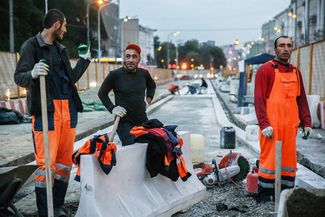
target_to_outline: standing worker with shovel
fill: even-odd
[[[64,201],[68,185],[72,163],[73,147],[76,133],[77,117],[77,112],[82,112],[83,108],[75,84],[86,70],[90,62],[90,56],[89,47],[85,45],[79,46],[79,59],[75,67],[72,69],[65,47],[56,40],[62,40],[64,35],[67,31],[67,24],[65,16],[60,10],[54,9],[50,9],[43,19],[43,30],[35,36],[24,42],[20,51],[20,58],[18,62],[14,77],[16,84],[27,89],[27,99],[29,111],[32,116],[32,133],[34,145],[36,163],[40,166],[36,171],[35,180],[35,188],[38,213],[40,217],[52,215],[50,211],[52,207],[47,207],[53,204],[47,202],[47,198],[52,199],[47,193],[53,193],[53,203],[55,216],[67,216],[64,206]],[[41,103],[40,88],[45,93],[47,105],[45,109],[41,108]],[[46,170],[47,165],[51,165],[47,170],[51,171],[50,180],[46,180]],[[50,159],[48,159],[46,154],[47,148],[49,151]],[[44,138],[48,137],[48,141],[43,140],[43,134],[47,134]],[[47,186],[51,186],[53,182],[53,189],[46,189]],[[44,86],[41,81],[45,78]],[[42,120],[42,116],[47,118]]]
[[[270,200],[274,194],[275,172],[275,156],[276,151],[275,147],[276,141],[282,141],[282,165],[280,165],[281,177],[281,186],[282,190],[286,188],[293,188],[295,183],[295,179],[297,168],[296,143],[296,139],[299,123],[300,122],[304,132],[304,137],[307,138],[311,132],[311,119],[305,91],[301,74],[299,70],[289,62],[293,46],[292,39],[287,36],[279,36],[274,43],[274,48],[276,56],[273,60],[267,62],[260,67],[256,75],[255,83],[254,100],[255,108],[258,121],[261,130],[260,141],[260,153],[258,179],[258,191],[257,201],[263,201]]]

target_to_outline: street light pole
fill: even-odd
[[[9,0],[9,24],[10,28],[9,28],[10,30],[9,34],[10,52],[14,52],[14,35],[13,18],[13,0]]]
[[[86,13],[87,19],[87,44],[89,47],[90,41],[90,35],[89,30],[90,32],[89,27],[90,29],[89,18],[89,12],[90,2],[88,2],[87,5],[87,15]]]
[[[179,35],[181,33],[177,31],[178,32],[173,32],[168,34],[167,39],[167,67],[168,69],[169,62],[170,56],[169,58],[170,54],[169,50],[170,46],[170,42],[171,43],[169,38],[170,38],[171,35],[174,35],[175,37]]]
[[[169,46],[170,48],[169,43],[169,36],[168,34],[167,41],[167,62],[166,60],[167,65],[167,69],[168,69],[169,61]]]
[[[100,25],[100,15],[101,9],[109,5],[111,3],[105,3],[99,7],[98,12],[98,58],[100,63],[101,53],[101,40]]]
[[[176,65],[176,70],[177,72],[178,62],[178,44],[176,44],[176,57],[175,61]]]
[[[176,65],[175,73],[177,74],[178,70],[178,54],[179,56],[178,51],[178,45],[176,42],[176,57],[175,61]]]
[[[48,2],[49,1],[45,0],[45,15],[48,11]]]
[[[121,20],[120,29],[121,33],[120,31],[121,35],[121,53],[122,55],[120,56],[123,56],[124,46],[124,25],[128,20],[129,19],[125,18]]]
[[[167,66],[167,70],[168,68],[169,62],[170,56],[169,58],[170,54],[169,50],[170,48],[170,39],[169,39],[172,34],[175,34],[175,32],[171,33],[169,33],[167,37],[167,62],[166,60]]]

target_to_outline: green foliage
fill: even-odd
[[[87,28],[86,11],[88,0],[48,0],[48,9],[56,8],[61,10],[65,15],[67,19],[67,31],[61,43],[66,46],[70,57],[77,57],[77,48],[79,44],[87,42]],[[18,52],[21,46],[24,41],[42,31],[42,21],[45,9],[44,0],[13,0],[14,36],[15,51]],[[183,61],[187,62],[189,65],[193,63],[196,66],[203,64],[206,68],[212,66],[218,69],[220,65],[226,66],[226,60],[222,50],[220,48],[204,44],[199,44],[198,40],[190,40],[178,46],[178,59],[180,64]],[[169,63],[174,64],[176,56],[176,47],[174,43],[168,42],[160,42],[158,36],[154,37],[155,61],[158,67],[167,68],[167,47],[169,50]],[[0,42],[0,51],[9,51],[9,5],[8,0],[0,0]],[[90,29],[97,30],[97,13],[98,9],[96,4],[90,4],[89,13]],[[97,39],[93,37],[90,30],[90,40],[92,52],[92,56],[95,56],[97,45]],[[108,37],[103,27],[101,34],[103,38]]]
[[[18,51],[23,42],[41,30],[41,27],[43,12],[36,7],[33,0],[14,0],[13,3],[13,16],[14,36],[15,40],[14,41],[14,50]],[[9,4],[7,0],[3,0],[0,4],[0,16],[1,22],[0,26],[1,30],[0,29],[1,34],[0,37],[1,41],[0,46],[0,50],[5,51],[9,51]]]
[[[221,48],[204,43],[200,44],[197,40],[188,40],[182,45],[178,45],[178,60],[179,64],[183,63],[187,63],[188,67],[193,63],[194,67],[199,66],[202,64],[206,69],[210,67],[219,68],[221,65],[225,67],[227,63],[226,64],[226,59],[222,49]],[[165,59],[167,57],[163,55],[168,52],[165,50],[167,46],[167,42],[164,42],[159,45],[163,47],[159,54],[157,51],[156,59]],[[170,44],[170,55],[171,63],[175,63],[174,59],[176,58],[176,48],[174,44]],[[165,68],[168,66],[166,64],[162,64],[157,62],[157,66]]]
[[[157,35],[154,39],[154,43],[155,55],[156,64],[158,67],[159,68],[167,68],[167,49],[168,43],[166,42],[161,43],[158,36]]]
[[[200,48],[200,61],[206,68],[213,67],[217,69],[218,68],[222,65],[224,67],[226,67],[226,63],[227,64],[225,56],[222,49],[218,47],[209,45],[207,43],[203,43],[203,44]]]
[[[160,56],[157,55],[161,55],[159,53],[160,41],[159,36],[154,36],[154,60],[156,65],[160,68],[162,68],[159,64]]]
[[[67,50],[71,57],[77,57],[77,48],[80,43],[86,43],[87,39],[86,18],[86,0],[48,0],[48,9],[55,8],[60,10],[65,14],[67,21],[67,31],[62,42],[61,43],[67,47]],[[13,0],[14,36],[15,51],[18,52],[21,46],[24,41],[42,31],[42,22],[45,12],[45,5],[44,1],[36,0]],[[0,41],[1,39],[0,48],[1,51],[9,51],[9,5],[8,0],[2,0],[0,3],[0,17],[1,21],[0,28]],[[91,7],[90,8],[90,28],[97,28],[97,10]]]

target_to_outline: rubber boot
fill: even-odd
[[[68,215],[67,211],[64,207],[64,202],[68,186],[68,182],[60,181],[62,180],[56,180],[55,178],[54,183],[54,193],[53,191],[54,199],[54,209],[55,217],[67,217]]]
[[[43,188],[35,187],[36,198],[36,202],[38,211],[38,216],[41,217],[46,217],[47,215],[47,195],[46,188]]]
[[[275,198],[274,193],[274,188],[264,188],[259,185],[258,188],[258,192],[256,196],[255,197],[256,201],[259,203],[261,203],[270,201],[274,201]]]

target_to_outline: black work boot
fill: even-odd
[[[57,217],[68,217],[69,215],[69,211],[65,208],[62,206],[60,207],[55,207],[54,210],[54,216]]]
[[[46,217],[47,215],[47,195],[46,188],[35,187],[36,198],[36,202],[38,211],[38,216],[41,217]]]
[[[259,203],[265,203],[263,202],[273,201],[273,203],[275,198],[274,194],[274,190],[273,188],[271,189],[260,188],[260,185],[259,188],[258,193],[254,196],[255,200]]]
[[[54,183],[54,191],[53,195],[54,199],[54,213],[55,217],[67,217],[68,215],[68,210],[64,208],[64,202],[68,186],[68,182],[60,181],[62,180],[56,180],[55,178]]]

